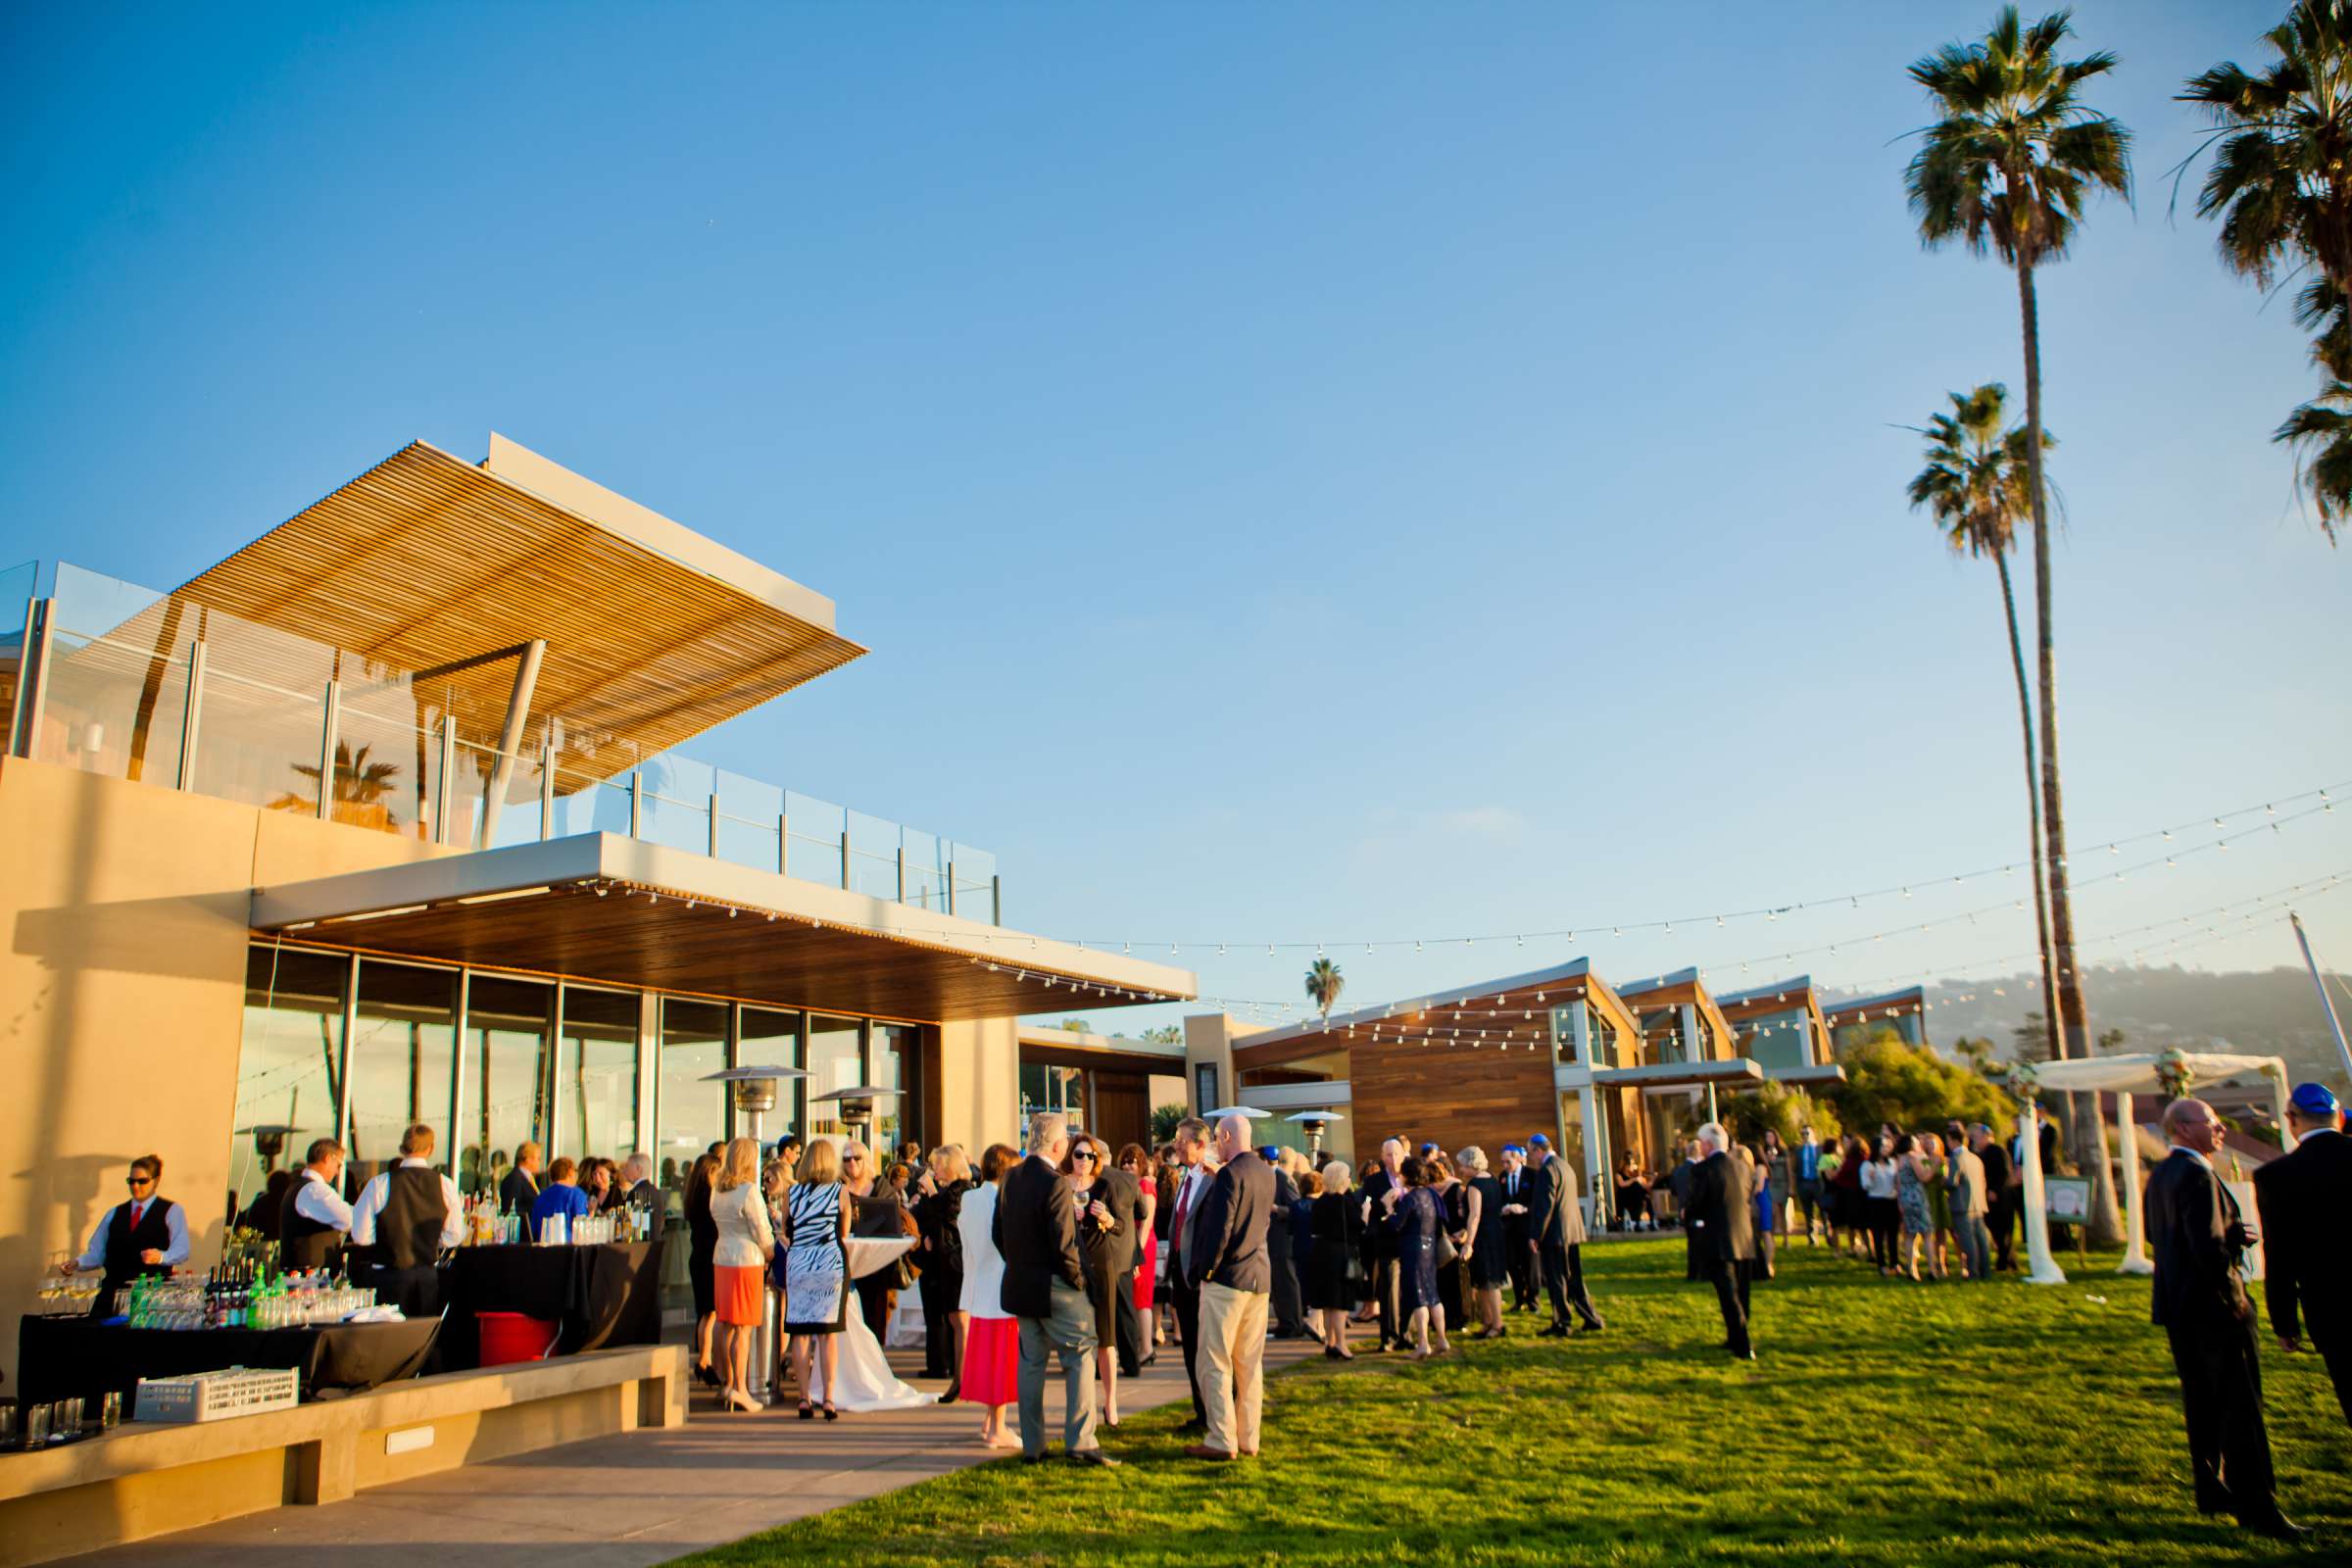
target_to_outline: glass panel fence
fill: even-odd
[[[900,897],[898,858],[901,838],[899,825],[852,809],[847,813],[850,848],[850,889],[873,898],[895,900]]]
[[[709,854],[710,839],[710,804],[715,777],[712,767],[691,760],[667,754],[641,761],[635,770],[641,796],[640,839],[698,854]]]
[[[745,866],[773,871],[782,870],[778,818],[784,809],[785,792],[778,787],[723,770],[716,772],[716,791],[720,812],[717,839],[718,857]]]
[[[786,803],[791,840],[787,875],[839,887],[846,884],[843,848],[847,814],[844,808],[787,790]]]

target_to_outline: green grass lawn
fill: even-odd
[[[1214,1467],[1180,1458],[1182,1406],[1130,1417],[1109,1448],[1131,1462],[1115,1473],[996,1462],[746,1540],[687,1561],[733,1564],[858,1560],[919,1565],[1158,1562],[1300,1564],[1799,1563],[1815,1568],[1929,1563],[2135,1564],[2345,1560],[2352,1555],[2352,1442],[2315,1355],[2265,1354],[2267,1409],[2285,1509],[2315,1534],[2291,1549],[2250,1538],[2192,1509],[2179,1402],[2162,1333],[2148,1323],[2148,1283],[2112,1274],[2113,1256],[2068,1265],[2069,1286],[1883,1283],[1867,1265],[1802,1248],[1783,1250],[1779,1280],[1755,1288],[1757,1363],[1738,1365],[1722,1352],[1712,1296],[1683,1282],[1680,1239],[1588,1248],[1586,1257],[1608,1332],[1562,1343],[1514,1336],[1428,1365],[1369,1356],[1344,1368],[1316,1358],[1269,1380],[1263,1459]]]

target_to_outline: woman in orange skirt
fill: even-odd
[[[759,1146],[745,1136],[731,1141],[723,1152],[710,1204],[718,1238],[713,1256],[714,1308],[725,1339],[724,1358],[726,1385],[721,1400],[732,1409],[757,1410],[763,1407],[747,1392],[750,1348],[763,1314],[766,1265],[774,1250],[774,1240],[759,1179]]]

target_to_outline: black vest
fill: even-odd
[[[134,1229],[131,1222],[132,1202],[123,1202],[113,1211],[104,1242],[101,1300],[110,1298],[113,1290],[138,1275],[168,1275],[171,1265],[142,1263],[139,1253],[148,1250],[164,1250],[170,1244],[168,1216],[173,1204],[159,1196],[148,1202],[145,1213]]]
[[[404,1269],[435,1264],[449,1212],[440,1172],[427,1166],[401,1165],[389,1172],[387,1196],[376,1219],[376,1259],[385,1266]]]
[[[343,1230],[314,1219],[297,1208],[296,1199],[312,1182],[306,1173],[295,1182],[282,1199],[279,1222],[279,1264],[286,1271],[333,1268],[338,1261],[346,1240]]]

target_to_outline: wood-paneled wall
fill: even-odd
[[[1448,1151],[1477,1143],[1494,1162],[1501,1143],[1522,1142],[1538,1131],[1558,1139],[1558,1101],[1551,1062],[1544,1052],[1401,1041],[1356,1041],[1351,1052],[1349,1113],[1355,1145],[1369,1162],[1381,1140],[1400,1134],[1416,1145],[1433,1140]]]

